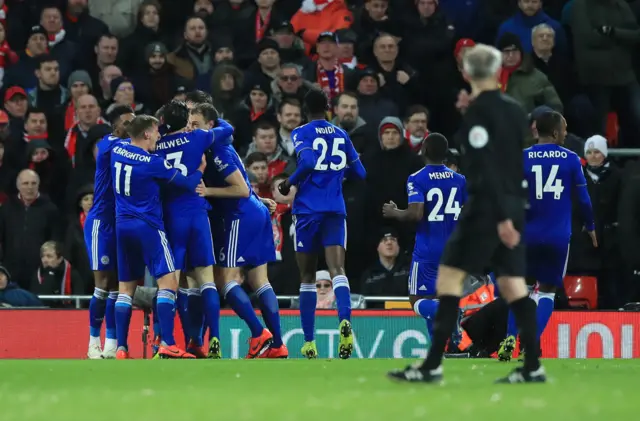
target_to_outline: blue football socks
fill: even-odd
[[[185,341],[185,347],[189,340],[189,327],[190,325],[188,313],[188,289],[183,288],[179,288],[177,295],[176,305],[178,314],[184,335]]]
[[[118,296],[118,291],[110,291],[106,303],[105,315],[106,333],[106,339],[116,339],[116,333],[115,310],[115,306]]]
[[[89,304],[89,308],[90,336],[99,339],[103,320],[104,320],[105,316],[108,292],[97,287],[94,288],[94,292]]]
[[[251,331],[251,336],[255,338],[259,337],[264,329],[257,316],[246,293],[235,281],[230,281],[224,288],[223,294],[225,299],[240,318],[245,321],[245,322]]]
[[[351,304],[350,289],[348,280],[346,276],[342,275],[336,275],[332,281],[333,289],[336,300],[338,315],[340,321],[345,320],[350,320],[351,312]]]
[[[199,288],[190,288],[188,295],[188,314],[190,322],[189,337],[198,346],[202,346],[203,331],[204,325],[204,310],[202,297]]]
[[[220,338],[219,326],[220,322],[220,298],[216,286],[212,283],[204,283],[200,289],[204,307],[204,311],[206,320],[206,324],[209,330],[210,337]]]
[[[171,346],[175,345],[174,332],[174,324],[176,304],[176,296],[174,291],[169,289],[162,289],[158,291],[157,302],[158,319],[161,327],[161,339],[167,346]]]
[[[115,304],[115,314],[116,328],[117,344],[119,348],[123,347],[128,350],[128,337],[131,318],[132,310],[132,297],[125,294],[120,293]]]
[[[299,298],[300,314],[301,323],[304,335],[304,341],[309,342],[314,340],[315,326],[315,312],[317,304],[317,293],[315,284],[302,283],[300,287],[300,294]]]
[[[537,318],[537,330],[538,340],[541,337],[551,317],[554,307],[555,293],[544,293],[538,292],[538,298],[536,314]]]
[[[425,319],[427,324],[427,329],[431,339],[433,336],[433,323],[438,307],[438,300],[426,299],[420,299],[414,303],[414,312]]]
[[[283,342],[282,343],[280,320],[278,299],[270,283],[266,283],[257,290],[256,293],[260,301],[260,306],[263,318],[267,327],[273,335],[273,341],[272,346],[275,348],[282,346]]]

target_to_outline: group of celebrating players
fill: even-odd
[[[159,119],[147,115],[135,116],[129,107],[116,108],[112,117],[114,133],[97,143],[94,205],[85,224],[85,239],[97,285],[90,306],[89,358],[129,358],[127,340],[134,289],[147,268],[158,283],[156,312],[160,330],[159,358],[221,358],[219,334],[220,291],[252,331],[247,358],[288,358],[288,351],[281,338],[278,301],[268,281],[266,264],[276,259],[269,213],[276,204],[253,193],[242,161],[232,146],[233,127],[219,117],[210,101],[170,102],[158,112]],[[408,210],[400,210],[392,201],[381,209],[386,217],[419,223],[409,279],[409,294],[415,313],[425,318],[432,343],[425,361],[388,374],[395,380],[441,383],[444,348],[456,326],[463,280],[467,274],[495,273],[500,293],[511,309],[508,334],[499,353],[502,360],[509,360],[519,333],[525,361],[500,383],[545,382],[546,374],[540,363],[540,337],[551,316],[555,288],[563,284],[571,232],[571,196],[576,191],[587,231],[597,247],[591,205],[578,156],[561,146],[566,135],[566,122],[560,113],[546,112],[536,121],[539,143],[523,151],[527,120],[521,108],[499,90],[500,52],[485,44],[471,48],[463,58],[464,76],[472,85],[474,99],[465,114],[460,140],[467,178],[446,167],[448,139],[432,132],[422,146],[426,167],[408,177]],[[347,133],[326,121],[327,99],[323,92],[309,91],[303,105],[309,123],[294,130],[292,136],[297,156],[297,170],[277,186],[280,193],[290,198],[292,185],[298,189],[293,200],[296,257],[301,276],[300,315],[304,337],[303,356],[317,358],[314,336],[317,254],[323,248],[337,303],[340,337],[338,355],[349,359],[353,350],[350,290],[344,267],[346,243],[346,211],[341,187],[345,177],[365,178],[365,171]],[[191,289],[188,320],[183,323],[188,342],[186,350],[177,348],[173,335],[176,294],[181,273],[188,270],[197,287]],[[248,282],[258,296],[266,328],[259,321],[244,290],[238,284],[241,267],[249,268]],[[535,278],[540,286],[530,298],[524,276]],[[210,333],[207,353],[203,350],[203,320]],[[106,342],[102,350],[99,329],[106,318]],[[523,188],[528,189],[528,207],[525,212]],[[519,237],[523,231],[527,249]]]
[[[128,336],[134,294],[147,269],[159,285],[153,315],[157,319],[158,343],[156,358],[221,358],[219,326],[220,314],[220,290],[228,304],[245,322],[252,333],[247,358],[288,358],[288,350],[282,342],[278,302],[267,276],[267,263],[276,260],[270,216],[276,205],[272,200],[259,198],[253,191],[242,161],[233,147],[233,127],[219,117],[208,96],[201,93],[185,103],[174,100],[162,107],[155,116],[135,115],[130,107],[116,107],[110,114],[114,132],[98,142],[94,150],[96,165],[94,204],[85,223],[85,241],[95,281],[95,290],[89,306],[90,325],[89,358],[129,359]],[[318,249],[324,248],[338,307],[340,339],[338,353],[341,359],[349,358],[353,350],[350,289],[344,269],[346,241],[346,215],[341,185],[345,176],[365,177],[365,171],[347,134],[324,120],[328,101],[323,93],[314,91],[305,97],[305,107],[310,123],[296,129],[292,134],[298,158],[297,170],[277,187],[284,196],[289,198],[292,185],[298,188],[292,203],[295,223],[295,247],[301,274],[300,309],[305,342],[301,352],[308,358],[317,358],[314,330],[316,300],[315,279]],[[248,282],[258,296],[266,329],[260,322],[245,291],[238,285],[242,268],[248,269]],[[189,306],[181,320],[187,341],[186,350],[178,348],[173,334],[176,307],[180,315]],[[176,300],[181,279],[192,287],[186,304]],[[100,333],[103,319],[106,323],[106,340],[102,348]],[[206,352],[203,341],[206,329],[210,334]]]

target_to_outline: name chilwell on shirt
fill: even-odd
[[[185,137],[181,137],[183,138],[179,138],[170,140],[164,140],[156,144],[156,150],[163,150],[175,148],[175,147],[183,145],[190,143],[190,141]]]

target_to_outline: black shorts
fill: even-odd
[[[459,269],[471,274],[485,273],[489,270],[493,271],[496,277],[505,276],[519,276],[524,277],[526,273],[526,253],[522,237],[519,244],[514,249],[510,249],[503,245],[498,235],[497,228],[497,218],[490,208],[471,199],[467,203],[462,210],[458,223],[445,247],[441,261],[443,265]],[[507,207],[515,228],[523,235],[524,223],[524,202],[520,199],[514,198],[509,200]]]

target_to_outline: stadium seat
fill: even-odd
[[[571,307],[585,308],[592,310],[597,308],[598,293],[597,286],[597,278],[590,276],[565,276],[564,281],[564,288]]]

